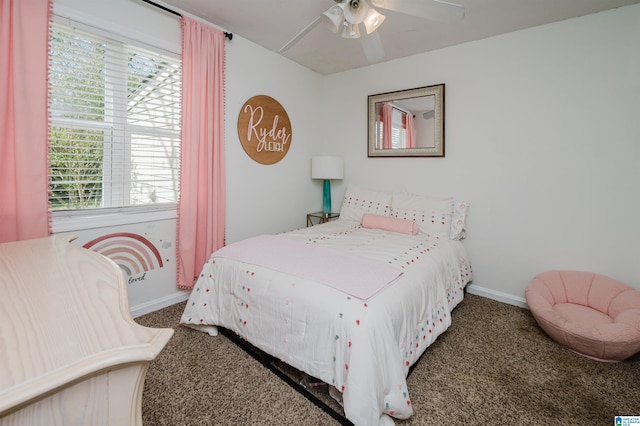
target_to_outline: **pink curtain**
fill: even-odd
[[[415,148],[415,136],[413,115],[408,113],[404,113],[405,119],[406,144],[406,148]]]
[[[390,102],[384,102],[382,108],[382,121],[383,125],[382,136],[382,145],[383,149],[392,149],[392,118],[393,108]]]
[[[0,0],[0,243],[48,236],[50,232],[48,201],[48,111],[47,104],[48,82],[48,36],[51,5],[50,0]]]
[[[180,197],[178,211],[178,239],[177,250],[178,288],[189,289],[193,287],[194,281],[208,258],[213,251],[224,246],[225,214],[226,199],[225,188],[224,125],[224,33],[187,17],[182,17],[182,82],[182,109]]]

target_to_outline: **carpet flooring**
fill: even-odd
[[[477,425],[500,424],[552,425],[612,425],[616,415],[640,415],[640,353],[622,363],[603,363],[580,356],[553,342],[539,327],[528,310],[505,304],[468,293],[453,313],[451,327],[428,348],[407,379],[414,413],[409,420],[396,420],[397,425]],[[173,328],[176,332],[165,348],[151,364],[146,377],[142,402],[144,425],[198,426],[213,425],[335,425],[340,423],[287,384],[225,336],[212,337],[178,324],[185,303],[180,303],[135,319],[140,324],[151,327]],[[313,389],[319,398],[341,414],[341,407],[328,396],[326,386]],[[287,371],[296,380],[296,371]]]

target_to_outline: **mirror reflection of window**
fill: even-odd
[[[417,111],[413,111],[406,109],[401,106],[401,101],[395,101],[393,102],[384,102],[376,104],[376,114],[378,118],[376,121],[376,149],[391,149],[430,148],[435,146],[435,141],[433,137],[435,121],[433,109],[426,109],[422,108]],[[386,127],[389,131],[385,134],[385,123],[391,123]]]
[[[368,157],[431,156],[444,156],[444,84],[426,87],[372,95],[368,96]]]

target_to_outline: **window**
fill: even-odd
[[[104,208],[116,208],[177,203],[178,197],[181,102],[181,68],[179,58],[145,49],[55,22],[51,25],[49,71],[49,153],[50,203],[53,211]]]

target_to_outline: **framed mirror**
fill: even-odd
[[[368,95],[368,157],[444,157],[445,153],[444,146],[444,84],[437,85],[372,95]]]

